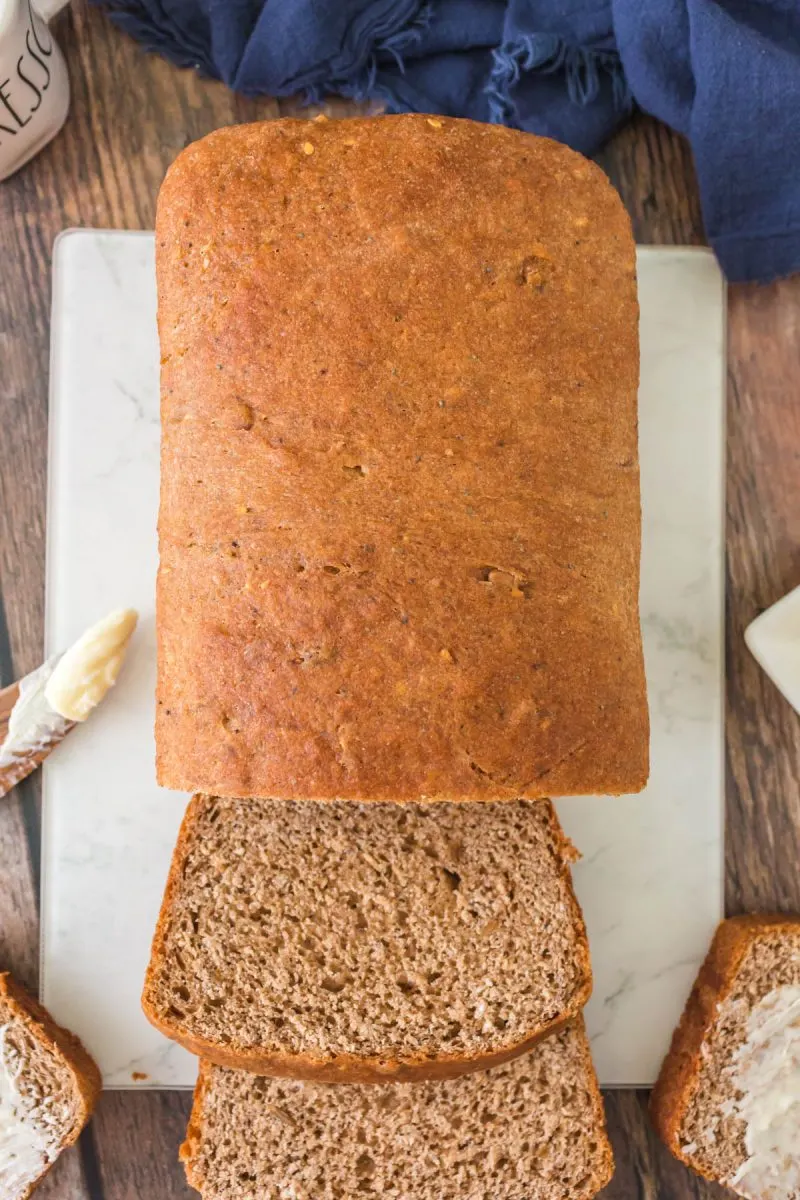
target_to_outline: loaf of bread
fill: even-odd
[[[222,800],[199,796],[189,806],[173,859],[143,994],[144,1013],[166,1035],[219,1064],[293,1078],[357,1082],[454,1076],[513,1057],[581,1011],[592,989],[586,930],[572,888],[568,863],[574,853],[549,802],[417,805]]]
[[[207,1200],[244,1200],[291,1197],[295,1200],[333,1200],[364,1195],[405,1200],[589,1200],[610,1180],[614,1163],[606,1133],[602,1102],[581,1021],[541,1043],[531,1054],[496,1068],[445,1082],[368,1086],[315,1084],[271,1079],[202,1063],[187,1138],[181,1152],[189,1183]]]
[[[720,926],[688,1002],[652,1096],[651,1111],[656,1129],[674,1154],[702,1176],[725,1185],[751,1200],[796,1200],[800,1195],[800,918],[777,916],[750,916],[730,919]]]
[[[318,123],[288,120],[222,129],[184,150],[170,170],[159,197],[157,223],[158,318],[162,357],[162,475],[158,601],[158,775],[163,786],[222,795],[317,799],[487,799],[638,791],[648,773],[648,722],[638,612],[640,513],[637,447],[638,336],[634,246],[625,209],[600,169],[564,146],[502,127],[412,115]]]
[[[3,1200],[26,1200],[65,1147],[75,1143],[91,1113],[102,1088],[99,1071],[77,1038],[55,1024],[47,1012],[7,974],[0,975],[0,1195]]]

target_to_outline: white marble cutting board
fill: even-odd
[[[152,1030],[139,1011],[139,995],[160,896],[186,797],[156,788],[153,767],[155,530],[158,476],[158,352],[154,319],[153,239],[151,234],[74,231],[57,240],[54,261],[46,652],[61,649],[113,606],[136,605],[142,618],[120,685],[90,721],[71,735],[46,766],[43,827],[42,986],[44,1001],[58,1019],[80,1035],[100,1063],[108,1087],[175,1087],[192,1085],[195,1060]],[[641,444],[644,527],[642,610],[652,722],[652,777],[645,794],[633,798],[564,800],[559,805],[567,830],[585,855],[574,876],[589,928],[596,982],[587,1017],[601,1081],[607,1085],[648,1085],[652,1080],[722,906],[723,457],[724,287],[711,254],[693,249],[650,248],[639,251],[642,359]]]

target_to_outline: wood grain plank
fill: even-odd
[[[0,891],[0,969],[10,970],[23,985],[35,992],[38,981],[38,942],[37,919],[38,874],[30,852],[38,842],[38,822],[36,808],[38,796],[38,780],[29,779],[0,802],[0,877],[5,882]],[[15,671],[2,594],[0,589],[0,680],[13,680]],[[33,824],[29,840],[27,824],[31,819]]]
[[[800,718],[772,685],[746,649],[743,638],[746,624],[800,581],[800,276],[768,287],[738,286],[730,290],[729,327],[727,646],[727,739],[728,759],[727,898],[729,912],[772,910],[800,912]]]
[[[635,238],[639,243],[676,244],[706,244],[691,152],[685,140],[647,115],[638,113],[597,157],[622,196],[632,221]]]
[[[599,1194],[605,1200],[725,1200],[731,1193],[696,1176],[674,1158],[656,1136],[649,1122],[647,1111],[648,1092],[622,1090],[608,1093],[605,1098],[609,1127],[616,1163],[616,1172],[611,1184]]]
[[[102,1198],[94,1196],[86,1183],[80,1145],[69,1148],[61,1155],[35,1192],[36,1200],[102,1200]]]
[[[4,880],[0,892],[0,969],[11,971],[16,979],[35,994],[38,986],[38,962],[37,893],[28,848],[23,807],[27,799],[24,788],[18,788],[0,803],[0,879]]]
[[[155,1200],[188,1200],[197,1195],[186,1183],[183,1169],[178,1160],[178,1149],[184,1138],[192,1096],[187,1092],[105,1092],[93,1121],[104,1200],[141,1200],[145,1197]]]

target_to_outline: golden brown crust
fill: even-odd
[[[636,406],[638,350],[634,247],[625,210],[601,170],[563,146],[506,128],[410,115],[318,124],[284,120],[218,131],[187,149],[171,168],[158,200],[157,239],[163,416],[158,605],[158,775],[164,786],[241,797],[473,800],[639,791],[648,774],[648,723],[638,615],[640,525]]]
[[[750,914],[728,919],[719,925],[673,1037],[650,1100],[650,1115],[656,1131],[676,1158],[698,1171],[698,1165],[683,1154],[681,1146],[681,1128],[698,1087],[703,1043],[711,1031],[720,1005],[730,993],[745,955],[757,938],[763,934],[776,932],[782,927],[795,935],[800,929],[800,918],[778,914]]]
[[[508,1062],[532,1049],[537,1043],[565,1027],[588,999],[588,994],[582,994],[569,1014],[548,1024],[525,1040],[488,1054],[472,1056],[448,1054],[432,1059],[420,1057],[389,1058],[365,1057],[343,1054],[324,1061],[305,1054],[264,1053],[245,1048],[238,1050],[223,1047],[187,1033],[161,1021],[160,1017],[142,1003],[145,1014],[156,1028],[197,1056],[221,1067],[244,1070],[254,1074],[328,1084],[372,1084],[401,1083],[451,1079]]]
[[[324,1083],[369,1083],[402,1082],[452,1078],[477,1070],[490,1068],[524,1054],[545,1037],[557,1032],[580,1014],[591,996],[593,981],[587,932],[582,912],[574,893],[569,865],[577,853],[564,834],[554,808],[547,804],[550,833],[555,845],[559,873],[565,885],[568,909],[563,919],[576,928],[581,985],[574,995],[569,1009],[556,1019],[543,1025],[523,1039],[486,1054],[474,1055],[443,1053],[434,1057],[419,1055],[401,1056],[359,1056],[345,1053],[320,1059],[306,1054],[289,1054],[258,1048],[221,1045],[193,1034],[178,1020],[167,1021],[150,998],[164,969],[173,902],[181,886],[185,862],[190,846],[194,822],[203,805],[204,797],[196,794],[189,803],[177,839],[154,936],[141,1001],[144,1014],[155,1028],[199,1057],[224,1067],[277,1077],[302,1079]]]
[[[9,973],[0,973],[0,999],[7,1004],[14,1017],[27,1027],[38,1042],[43,1043],[60,1057],[70,1069],[79,1098],[78,1113],[74,1127],[61,1144],[60,1149],[73,1145],[92,1114],[102,1089],[102,1079],[98,1068],[78,1038],[73,1034],[56,1023],[50,1015]],[[32,1193],[52,1166],[51,1162],[29,1189],[24,1200]]]
[[[187,1183],[197,1191],[202,1191],[202,1180],[194,1173],[193,1164],[199,1160],[200,1145],[202,1141],[203,1100],[209,1077],[209,1063],[201,1058],[198,1067],[198,1075],[193,1095],[193,1101],[185,1138],[179,1149],[179,1159],[184,1165]]]
[[[595,1122],[595,1128],[598,1132],[598,1142],[602,1143],[603,1163],[595,1178],[594,1185],[597,1191],[606,1186],[612,1179],[615,1169],[615,1162],[612,1148],[609,1139],[605,1109],[586,1031],[584,1018],[582,1014],[575,1018],[574,1023],[584,1034],[583,1056],[587,1079],[591,1082],[592,1097]]]
[[[165,955],[165,948],[170,925],[173,902],[180,887],[182,871],[189,849],[192,828],[197,814],[203,804],[204,796],[197,794],[191,798],[183,817],[174,849],[160,909],[151,945],[151,951],[145,976],[141,1001],[142,1011],[152,1025],[169,1038],[186,1046],[194,1053],[201,1053],[177,1035],[178,1030],[164,1028],[153,1005],[149,1003],[148,994],[154,989]]]

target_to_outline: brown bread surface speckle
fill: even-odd
[[[578,1022],[512,1063],[450,1081],[373,1086],[313,1084],[270,1079],[202,1063],[187,1138],[181,1152],[190,1184],[209,1200],[345,1200],[357,1196],[378,1196],[393,1200],[589,1200],[609,1181],[614,1170],[601,1100],[582,1023]]]
[[[549,802],[505,802],[486,805],[287,802],[199,797],[189,805],[173,860],[144,989],[143,1006],[148,1018],[170,1037],[221,1064],[294,1077],[358,1081],[455,1075],[521,1053],[537,1038],[580,1012],[592,988],[585,927],[572,888],[568,863],[574,855]]]
[[[220,130],[186,149],[171,168],[158,200],[157,244],[163,433],[158,600],[158,775],[164,786],[213,794],[311,799],[488,799],[638,791],[648,774],[648,722],[638,614],[640,518],[637,440],[638,335],[634,244],[622,204],[600,169],[562,145],[497,126],[413,115],[319,123],[280,121]]]
[[[744,1123],[730,1105],[737,1095],[732,1069],[735,1053],[746,1039],[748,1016],[756,1004],[777,987],[800,985],[800,918],[777,915],[750,915],[730,919],[720,924],[673,1039],[651,1099],[651,1115],[656,1129],[674,1155],[709,1180],[727,1183],[747,1158]]]

